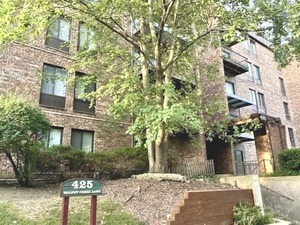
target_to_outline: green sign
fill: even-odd
[[[92,179],[71,179],[62,183],[60,189],[60,195],[61,197],[78,196],[84,196],[101,195],[102,193],[102,185],[99,181]]]

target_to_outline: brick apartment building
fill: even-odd
[[[80,78],[88,71],[78,71],[73,74],[67,74],[64,69],[69,65],[72,56],[88,39],[88,33],[82,24],[72,21],[72,27],[70,21],[60,17],[48,31],[48,34],[36,41],[28,44],[13,43],[0,54],[0,93],[11,91],[27,97],[37,104],[50,120],[52,129],[48,137],[47,145],[60,144],[70,144],[77,149],[91,152],[123,146],[132,146],[132,138],[124,133],[131,122],[114,122],[107,114],[108,101],[96,101],[95,107],[89,108],[89,102],[80,99],[79,94],[95,90],[98,87],[96,83],[84,88],[80,85]],[[235,144],[217,140],[206,142],[206,148],[202,148],[192,152],[191,155],[198,154],[201,159],[214,159],[216,173],[245,174],[258,169],[257,164],[261,168],[261,172],[271,172],[276,160],[276,153],[284,148],[296,146],[294,135],[295,127],[288,94],[285,90],[285,79],[284,75],[273,58],[273,54],[269,47],[270,43],[263,39],[254,35],[249,35],[249,39],[241,43],[236,44],[228,48],[222,48],[223,56],[221,60],[223,65],[220,74],[221,78],[218,84],[225,101],[228,105],[228,115],[242,123],[248,121],[240,118],[248,114],[248,119],[259,118],[264,125],[261,129],[250,134],[241,135],[239,143]],[[43,77],[45,73],[50,74],[55,77],[74,77],[73,82],[68,83],[63,78],[52,82]],[[173,138],[174,145],[181,146],[181,154],[184,149],[190,151],[181,143],[188,143],[188,137]],[[8,168],[8,164],[1,164],[0,173]],[[253,166],[248,168],[247,164]],[[65,46],[64,43],[71,43]]]
[[[290,143],[294,143],[294,145],[299,144],[296,146],[299,146],[300,140],[300,112],[299,108],[300,104],[300,88],[298,84],[300,77],[300,72],[299,68],[300,66],[299,62],[295,61],[293,61],[293,62],[283,69],[284,76],[285,78],[286,92],[289,98],[289,106],[291,114],[291,118],[295,125],[295,131],[292,130],[291,126],[289,130],[290,134]]]
[[[96,89],[96,84],[92,84],[85,88],[80,83],[80,79],[75,79],[84,76],[84,71],[78,71],[73,74],[68,74],[64,69],[70,62],[72,56],[86,40],[87,36],[87,30],[75,21],[72,21],[72,27],[70,21],[63,19],[58,19],[48,31],[48,39],[46,35],[35,42],[27,44],[14,43],[5,49],[0,54],[0,93],[12,92],[17,93],[29,99],[37,104],[50,120],[52,128],[48,136],[47,146],[58,144],[71,144],[74,148],[90,152],[113,149],[113,148],[132,145],[132,138],[125,133],[130,122],[117,122],[112,120],[107,114],[108,101],[97,101],[94,107],[90,108],[90,102],[84,101],[79,96],[82,92],[86,93]],[[41,74],[46,74],[60,78],[52,82]],[[5,162],[0,167],[0,171],[6,171],[9,164]],[[73,82],[67,83],[66,77],[73,78]],[[70,42],[68,46],[62,44]]]
[[[296,147],[298,142],[295,138],[295,132],[297,132],[295,124],[299,124],[298,117],[294,116],[294,112],[297,113],[297,98],[294,94],[294,91],[289,92],[296,83],[288,79],[288,74],[283,72],[274,60],[274,55],[270,48],[271,43],[265,39],[254,34],[249,34],[248,39],[240,43],[235,44],[228,48],[222,48],[225,82],[224,86],[228,105],[228,113],[236,122],[236,124],[244,124],[255,118],[259,119],[263,127],[251,133],[241,134],[237,143],[227,143],[221,140],[216,140],[206,143],[207,153],[207,159],[214,159],[216,173],[245,174],[272,172],[276,169],[277,161],[277,153],[283,149]]]

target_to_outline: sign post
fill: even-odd
[[[90,220],[90,225],[96,225],[96,221],[97,201],[97,195],[101,195],[102,193],[102,185],[99,181],[92,179],[71,179],[61,183],[60,188],[60,196],[63,197],[62,208],[61,225],[67,225],[68,221],[68,217],[69,199],[70,196],[91,196]]]

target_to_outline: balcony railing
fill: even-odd
[[[237,109],[238,108],[240,108],[252,105],[254,104],[252,102],[248,100],[233,94],[227,93],[227,99],[229,106],[230,106]]]
[[[225,75],[228,76],[235,76],[239,75],[248,71],[248,69],[247,58],[239,54],[228,48],[224,47],[222,47],[222,52],[223,60]]]

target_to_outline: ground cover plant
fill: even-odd
[[[240,202],[235,206],[233,210],[234,214],[234,221],[236,225],[264,225],[269,224],[273,222],[272,216],[269,214],[263,214],[260,206],[253,206],[248,203],[244,202]]]
[[[27,218],[25,214],[21,211],[17,209],[14,205],[10,204],[0,203],[0,225],[8,225],[12,224],[25,225],[56,225],[60,224],[60,217],[61,213],[60,208],[60,204],[54,207],[45,212],[36,208],[38,212],[34,218]],[[120,204],[113,201],[109,199],[103,199],[100,201],[98,201],[97,220],[97,224],[113,225],[117,225],[121,224],[126,225],[143,225],[144,223],[135,217],[123,208]],[[89,198],[85,198],[73,197],[70,202],[69,216],[68,225],[78,225],[89,224]]]

